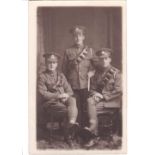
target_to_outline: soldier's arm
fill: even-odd
[[[89,71],[92,72],[92,71],[95,72],[95,70],[94,66],[93,61],[95,57],[95,53],[93,49],[91,48],[90,47],[91,57],[90,61],[91,61],[89,68]]]
[[[121,73],[117,73],[119,74],[116,74],[114,88],[115,88],[113,92],[114,93],[121,93],[122,91],[122,77]]]
[[[49,91],[48,90],[45,84],[46,80],[43,74],[39,76],[38,83],[38,90],[42,97],[46,100],[54,99],[58,98],[59,93],[53,93]]]
[[[62,74],[62,79],[63,77],[62,81],[63,79],[63,86],[65,93],[66,93],[70,96],[74,94],[73,93],[72,89],[65,76]]]
[[[121,78],[122,80],[121,73],[117,73],[115,79],[114,87],[113,91],[105,93],[107,92],[104,93],[106,94],[103,94],[104,99],[107,100],[107,101],[118,97],[121,96],[122,92],[122,82]]]

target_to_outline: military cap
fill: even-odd
[[[52,52],[48,52],[43,55],[45,58],[46,59],[51,60],[49,61],[54,61],[60,59],[60,55],[58,53]]]
[[[107,48],[102,48],[102,49],[96,52],[96,54],[99,58],[110,57],[111,57],[112,51],[111,49]]]
[[[77,26],[73,26],[70,30],[70,33],[75,34],[82,34],[80,33],[85,34],[86,30],[86,27],[79,25],[75,25]]]

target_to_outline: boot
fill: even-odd
[[[84,129],[83,127],[82,133],[81,131],[83,138],[84,142],[84,146],[83,144],[84,148],[86,148],[88,149],[94,146],[98,143],[99,139],[99,137],[98,137],[93,133],[88,129],[90,128],[85,127]]]
[[[69,124],[68,129],[67,127],[67,132],[65,138],[66,143],[68,144],[70,148],[74,148],[74,141],[76,137],[78,134],[79,127],[78,123],[74,123],[76,124]]]

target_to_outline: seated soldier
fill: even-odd
[[[48,53],[44,54],[45,59],[46,69],[39,77],[38,84],[38,90],[40,94],[44,99],[43,107],[44,107],[47,112],[47,113],[58,116],[59,115],[67,112],[68,116],[68,125],[66,126],[68,131],[67,134],[68,132],[66,139],[65,139],[69,145],[72,145],[72,139],[70,131],[72,131],[73,128],[78,125],[76,122],[78,112],[77,110],[76,101],[74,97],[73,98],[73,93],[71,88],[64,75],[58,71],[57,72],[58,60],[60,56],[56,53],[50,52],[52,53]]]
[[[98,58],[98,66],[96,70],[95,75],[91,78],[90,91],[90,95],[88,99],[87,100],[87,107],[89,123],[89,127],[85,127],[84,130],[87,134],[90,134],[95,135],[91,137],[95,137],[96,134],[97,136],[97,131],[98,121],[97,114],[104,110],[102,109],[107,107],[111,108],[120,107],[121,91],[121,75],[120,71],[111,65],[111,59],[112,61],[111,54],[111,50],[107,48],[104,48],[99,51],[96,52],[96,54]],[[91,138],[85,146],[88,147],[90,147],[94,145],[96,141],[95,142],[95,138]]]

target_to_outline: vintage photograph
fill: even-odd
[[[126,71],[126,42],[125,1],[94,1],[76,2],[69,1],[65,2],[55,1],[30,1],[29,4],[29,133],[29,144],[31,152],[44,153],[54,151],[66,151],[70,150],[75,151],[98,151],[116,153],[121,153],[126,152],[126,148],[127,142],[126,137],[127,133],[126,122]]]

